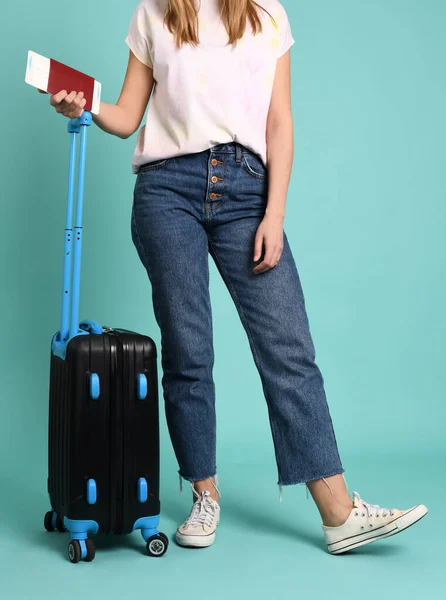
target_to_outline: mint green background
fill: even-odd
[[[103,84],[103,100],[113,102],[118,98],[128,57],[124,39],[135,2],[78,1],[73,7],[50,0],[5,3],[0,21],[2,75],[0,165],[1,313],[2,317],[0,450],[1,454],[0,595],[7,599],[30,598],[128,597],[241,598],[352,597],[412,598],[435,594],[440,588],[440,569],[444,567],[444,487],[446,401],[445,332],[445,123],[446,87],[444,78],[446,5],[442,0],[311,0],[285,1],[296,43],[292,51],[293,102],[296,150],[285,225],[302,278],[311,325],[349,486],[370,502],[404,508],[423,501],[431,512],[420,524],[401,535],[340,558],[325,552],[316,506],[305,498],[304,486],[284,489],[284,503],[278,504],[275,463],[265,404],[245,335],[228,294],[212,264],[212,295],[214,311],[220,472],[223,510],[217,545],[205,551],[187,551],[172,545],[163,560],[147,559],[137,534],[120,541],[97,538],[98,554],[94,563],[73,566],[65,560],[67,536],[48,535],[41,528],[46,507],[46,443],[49,342],[59,324],[62,250],[68,150],[66,120],[49,109],[48,99],[23,83],[28,48],[95,75]],[[129,168],[136,136],[124,142],[92,127],[89,138],[81,317],[149,333],[159,345],[159,334],[151,308],[149,283],[132,245],[129,224],[134,180]],[[178,496],[176,467],[162,412],[162,529],[170,536],[189,509],[189,489]]]

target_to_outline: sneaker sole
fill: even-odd
[[[380,533],[376,534],[378,529],[373,530],[375,535],[370,535],[370,532],[360,534],[343,539],[328,545],[328,549],[331,554],[339,554],[347,552],[363,545],[371,543],[397,534],[403,531],[417,522],[428,513],[427,507],[423,505],[418,505],[406,513],[392,521],[386,525],[379,528]]]
[[[206,547],[210,546],[214,543],[215,537],[215,532],[211,534],[204,536],[189,536],[182,534],[177,530],[175,537],[176,542],[181,546],[186,547]]]

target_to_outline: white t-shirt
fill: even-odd
[[[199,46],[184,44],[181,49],[176,48],[174,37],[163,24],[167,0],[141,0],[132,17],[126,43],[139,60],[153,69],[155,85],[148,107],[146,123],[139,132],[132,162],[132,172],[136,173],[140,165],[152,161],[205,150],[218,144],[236,141],[258,154],[266,164],[266,124],[277,61],[294,43],[285,9],[277,0],[257,0],[272,16],[277,24],[277,28],[267,14],[260,10],[263,31],[254,36],[248,19],[245,34],[235,47],[228,44],[228,34],[220,18],[220,0],[202,0],[199,4]]]

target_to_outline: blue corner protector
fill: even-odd
[[[65,360],[66,356],[67,347],[70,340],[77,336],[81,335],[98,334],[102,334],[103,330],[102,326],[96,321],[92,320],[85,320],[80,323],[79,328],[74,336],[69,337],[69,339],[61,340],[61,334],[59,330],[53,338],[52,343],[52,353],[57,356],[63,360]]]
[[[80,323],[79,328],[90,333],[97,334],[101,334],[103,333],[103,329],[102,327],[97,321],[93,320],[85,320]]]
[[[137,498],[139,503],[144,503],[147,501],[148,497],[148,484],[146,479],[141,477],[138,481],[137,488]]]
[[[86,495],[88,504],[92,505],[96,503],[97,499],[97,487],[96,483],[94,479],[89,479],[87,482],[87,493]]]
[[[145,517],[138,519],[135,523],[133,527],[133,531],[140,529],[143,537],[146,542],[149,537],[159,534],[158,527],[160,518],[160,514],[149,517]]]
[[[98,532],[99,526],[97,522],[92,520],[72,520],[64,516],[64,524],[66,528],[71,534],[71,539],[84,540],[88,538],[88,531],[94,534]]]
[[[88,335],[88,332],[79,329],[76,335],[67,340],[60,340],[60,331],[57,332],[53,338],[51,346],[52,351],[53,355],[57,356],[63,360],[67,359],[66,358],[67,347],[72,338],[81,335]]]
[[[137,377],[137,396],[139,400],[144,400],[147,396],[148,384],[146,375],[140,373]]]
[[[84,560],[87,556],[87,548],[85,539],[80,539],[82,540],[79,540],[81,551],[81,560]]]
[[[100,382],[99,375],[93,372],[90,376],[90,396],[92,400],[96,400],[99,398],[100,394]]]

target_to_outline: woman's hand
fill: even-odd
[[[50,97],[50,102],[51,106],[55,107],[57,113],[59,113],[71,119],[79,117],[83,114],[86,101],[83,92],[72,91],[69,95],[64,89],[56,94]],[[39,93],[47,93],[39,89]]]
[[[265,272],[278,265],[283,248],[283,218],[270,215],[265,215],[258,228],[256,234],[254,248],[254,262],[259,260],[262,254],[263,246],[265,250],[263,260],[252,270],[256,274]]]

